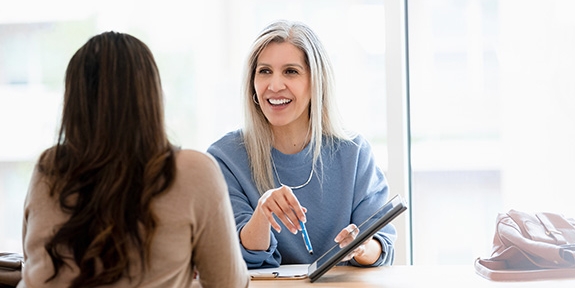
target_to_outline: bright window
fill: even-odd
[[[0,209],[0,250],[21,251],[21,219],[24,199],[34,163],[41,152],[54,144],[62,101],[65,68],[73,53],[93,35],[110,30],[132,34],[148,44],[157,60],[165,93],[167,123],[171,140],[179,145],[204,151],[214,141],[229,131],[239,128],[242,122],[241,90],[242,68],[250,46],[260,30],[272,21],[281,18],[306,22],[319,35],[332,59],[336,75],[338,100],[341,113],[347,126],[365,135],[371,142],[381,166],[387,170],[386,126],[371,123],[386,123],[384,72],[383,1],[325,0],[321,1],[217,0],[193,1],[159,0],[111,0],[92,2],[68,0],[47,1],[37,0],[24,0],[11,3],[10,9],[0,9],[0,136]]]
[[[536,212],[557,212],[573,217],[572,179],[575,174],[575,96],[575,21],[571,14],[575,7],[575,1],[553,1],[519,0],[513,1],[481,0],[439,1],[409,0],[408,4],[412,187],[413,254],[414,264],[470,264],[475,258],[490,256],[497,214],[512,209]]]

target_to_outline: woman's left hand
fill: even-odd
[[[355,249],[343,258],[342,261],[348,261],[354,258],[359,264],[366,265],[370,265],[376,262],[382,250],[381,245],[378,241],[372,238],[369,238]],[[339,243],[339,247],[344,247],[348,245],[356,238],[359,233],[359,228],[354,224],[350,224],[341,231],[335,238],[335,242]]]
[[[359,228],[354,224],[350,224],[342,230],[340,232],[335,238],[334,241],[339,244],[339,247],[342,248],[348,245],[356,238],[359,233]],[[361,255],[365,252],[365,243],[363,243],[347,255],[342,261],[350,261],[353,257]]]

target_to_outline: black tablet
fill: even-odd
[[[308,277],[312,283],[321,277],[325,273],[334,266],[338,264],[343,258],[360,245],[375,234],[379,230],[389,223],[400,214],[407,209],[405,202],[399,195],[396,195],[365,221],[358,226],[359,230],[358,236],[348,245],[342,248],[339,247],[339,244],[336,244],[308,267]]]

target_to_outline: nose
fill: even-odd
[[[281,75],[274,74],[271,78],[267,89],[273,92],[277,92],[282,90],[286,88],[284,81],[284,80],[281,76]]]

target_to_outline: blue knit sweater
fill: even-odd
[[[318,168],[310,183],[300,189],[293,190],[301,205],[307,208],[306,216],[307,220],[306,226],[314,251],[313,255],[308,254],[300,233],[295,235],[283,228],[279,234],[271,228],[271,241],[269,249],[265,251],[246,250],[241,244],[242,255],[249,268],[277,267],[281,264],[304,264],[313,262],[335,244],[334,238],[343,228],[352,223],[359,225],[387,201],[389,196],[387,181],[383,173],[376,165],[369,143],[362,136],[358,136],[352,141],[339,140],[332,146],[325,144],[322,148],[323,167]],[[227,183],[234,213],[238,233],[248,221],[256,208],[260,195],[252,179],[241,130],[238,130],[227,134],[210,146],[207,151],[214,156],[219,163]],[[309,144],[304,150],[296,154],[284,154],[272,148],[272,155],[281,183],[290,186],[296,186],[306,182],[311,171],[312,157]],[[382,245],[383,251],[378,261],[373,266],[391,264],[394,256],[393,244],[396,238],[394,225],[390,224],[383,228],[374,236]],[[352,259],[348,264],[360,266]]]

